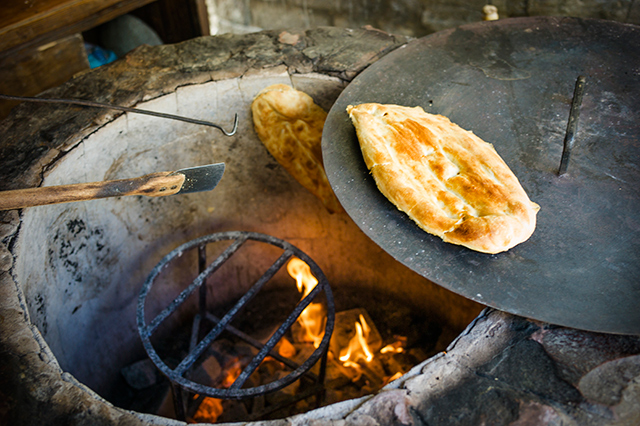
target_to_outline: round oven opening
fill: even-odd
[[[218,130],[146,116],[124,115],[101,128],[65,153],[44,178],[44,186],[134,177],[157,171],[167,171],[225,161],[226,171],[220,185],[211,192],[156,198],[128,197],[37,207],[25,210],[15,249],[15,274],[25,296],[29,314],[62,368],[114,405],[136,410],[144,408],[128,389],[122,370],[147,358],[136,325],[136,306],[141,286],[155,265],[170,251],[189,240],[217,232],[241,230],[264,233],[289,242],[308,254],[324,272],[334,293],[337,312],[358,308],[365,309],[381,332],[399,333],[403,327],[406,338],[418,341],[429,336],[425,357],[445,348],[479,312],[481,307],[432,283],[402,266],[367,238],[346,214],[332,214],[282,169],[261,144],[253,131],[249,103],[262,88],[280,82],[304,89],[312,87],[316,93],[340,93],[340,81],[311,75],[292,77],[285,75],[232,79],[179,88],[175,92],[137,106],[145,108],[223,123],[232,123],[235,112],[240,116],[238,135],[226,138]],[[224,288],[216,290],[223,306],[245,291],[269,258],[254,256],[228,268]],[[176,285],[153,298],[158,310],[168,305],[184,284],[183,276],[194,275],[193,269],[173,267],[170,272]],[[174,330],[188,326],[189,309],[173,320]],[[283,277],[273,292],[294,284]],[[193,262],[187,256],[181,262]]]

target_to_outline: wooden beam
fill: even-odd
[[[19,51],[32,48],[55,41],[73,34],[80,33],[150,3],[155,0],[49,0],[25,2],[24,0],[3,0],[2,11],[0,15],[0,61],[7,57],[15,54]]]
[[[79,34],[75,34],[26,52],[22,55],[12,57],[0,64],[0,93],[8,95],[25,96],[31,96],[36,95],[49,88],[65,83],[75,74],[90,69],[82,38]],[[0,100],[0,119],[6,117],[11,109],[20,102],[14,101]]]

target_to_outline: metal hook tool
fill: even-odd
[[[144,110],[128,107],[105,104],[91,101],[66,99],[46,98],[15,96],[0,94],[0,99],[20,101],[60,104],[66,104],[111,109],[126,112],[143,114],[158,117],[182,121],[194,124],[203,125],[218,128],[225,136],[232,136],[236,133],[238,126],[238,113],[235,114],[233,128],[229,133],[220,126],[211,122],[159,112]]]

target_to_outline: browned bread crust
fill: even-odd
[[[310,96],[287,85],[281,84],[276,84],[263,89],[256,97],[251,105],[254,127],[262,143],[279,163],[301,184],[308,190],[319,198],[330,212],[338,212],[343,210],[331,188],[325,173],[322,161],[321,144],[322,131],[327,114],[323,109],[316,104]]]
[[[370,103],[354,106],[348,105],[347,110],[355,127],[365,162],[381,192],[425,231],[440,237],[446,242],[462,245],[479,252],[494,253],[505,251],[528,239],[535,229],[538,205],[530,200],[516,177],[492,146],[472,133],[461,128],[444,116],[429,114],[419,107],[412,108],[403,106]]]

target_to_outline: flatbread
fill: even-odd
[[[310,96],[287,85],[281,84],[276,84],[263,89],[256,97],[251,105],[254,127],[262,143],[278,162],[301,184],[308,190],[320,199],[330,212],[339,212],[343,210],[328,181],[322,161],[321,141],[323,128],[327,113],[315,103]]]
[[[527,240],[533,234],[536,224],[536,215],[540,207],[530,200],[516,177],[492,146],[470,132],[461,128],[443,116],[426,113],[422,108],[369,103],[348,107],[347,111],[355,127],[365,162],[381,192],[425,231],[438,236],[446,242],[460,245],[485,253],[497,253],[505,251]]]

